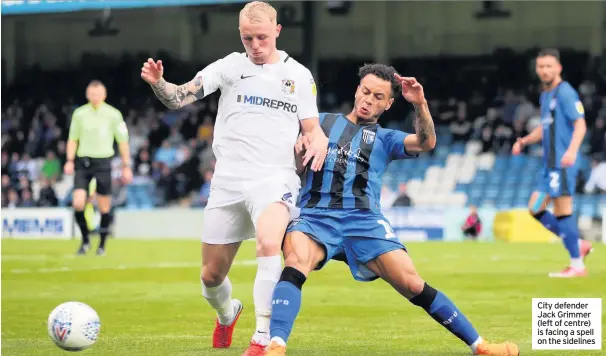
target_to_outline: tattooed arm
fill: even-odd
[[[414,104],[415,112],[415,119],[414,123],[415,129],[415,134],[409,135],[405,138],[404,143],[406,150],[411,153],[424,152],[432,150],[436,144],[436,134],[434,124],[426,101],[421,102],[423,103]]]
[[[204,92],[202,78],[197,77],[187,83],[179,86],[166,81],[162,78],[155,84],[151,86],[157,98],[166,106],[171,109],[177,109],[194,102],[204,97]]]

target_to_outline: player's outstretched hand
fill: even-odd
[[[163,76],[163,67],[161,59],[156,62],[150,57],[143,65],[141,71],[141,78],[151,85],[155,85]]]
[[[329,140],[323,132],[315,135],[308,143],[305,154],[303,158],[303,166],[307,166],[310,161],[312,162],[310,168],[315,172],[319,171],[322,169],[327,153]]]
[[[565,168],[571,167],[573,166],[576,160],[576,158],[577,154],[568,150],[567,150],[562,157],[561,162],[562,167],[567,167]]]
[[[517,138],[516,142],[513,144],[512,149],[512,154],[515,155],[519,155],[521,152],[524,145],[523,141],[521,138]]]
[[[402,94],[405,100],[406,100],[412,104],[422,104],[425,100],[424,92],[423,87],[414,77],[403,77],[396,73],[394,74],[396,78],[401,84],[402,88]]]

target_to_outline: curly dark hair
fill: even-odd
[[[392,97],[396,97],[400,94],[402,89],[401,84],[395,77],[396,71],[393,67],[384,64],[374,63],[366,64],[359,69],[358,75],[361,81],[365,77],[370,74],[377,76],[379,78],[390,82],[392,91]]]

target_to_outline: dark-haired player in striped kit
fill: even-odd
[[[591,242],[581,239],[576,220],[573,216],[573,196],[580,163],[576,158],[586,132],[586,125],[583,106],[575,89],[567,82],[562,80],[561,74],[562,70],[559,53],[556,49],[544,49],[538,55],[536,61],[536,71],[544,87],[540,100],[541,124],[527,136],[518,139],[512,148],[512,153],[518,156],[524,146],[542,142],[544,167],[537,175],[537,185],[529,201],[529,209],[532,215],[546,228],[561,238],[570,258],[570,265],[560,272],[549,273],[549,277],[568,278],[587,276],[587,272],[583,260],[592,250]],[[545,209],[553,200],[555,216]]]
[[[300,201],[301,213],[289,226],[283,247],[285,267],[273,295],[270,330],[271,342],[266,356],[281,356],[286,354],[286,344],[301,304],[301,288],[312,270],[321,268],[330,259],[345,261],[349,266],[353,277],[360,281],[371,281],[381,277],[412,303],[422,308],[433,318],[468,345],[476,355],[519,355],[519,348],[511,343],[491,344],[482,339],[462,312],[442,293],[428,285],[417,273],[411,259],[380,210],[380,194],[383,174],[391,160],[417,157],[417,152],[428,151],[435,147],[437,137],[421,84],[415,78],[400,77],[392,67],[380,64],[370,64],[359,69],[360,83],[355,94],[355,106],[350,114],[320,114],[321,125],[329,140],[329,149],[324,168],[318,172],[307,171]],[[415,135],[383,128],[376,123],[381,114],[391,106],[401,90],[405,99],[414,105],[416,113]],[[296,149],[299,155],[306,142],[301,138]]]

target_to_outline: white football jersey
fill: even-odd
[[[289,174],[295,171],[294,148],[300,129],[299,120],[319,117],[316,99],[316,88],[311,72],[283,51],[279,51],[280,59],[276,64],[257,65],[251,62],[245,53],[233,53],[209,65],[196,75],[202,79],[205,97],[217,90],[221,91],[214,130],[213,151],[217,160],[212,186],[216,188],[240,191],[246,187],[248,182],[266,179],[279,174]]]

